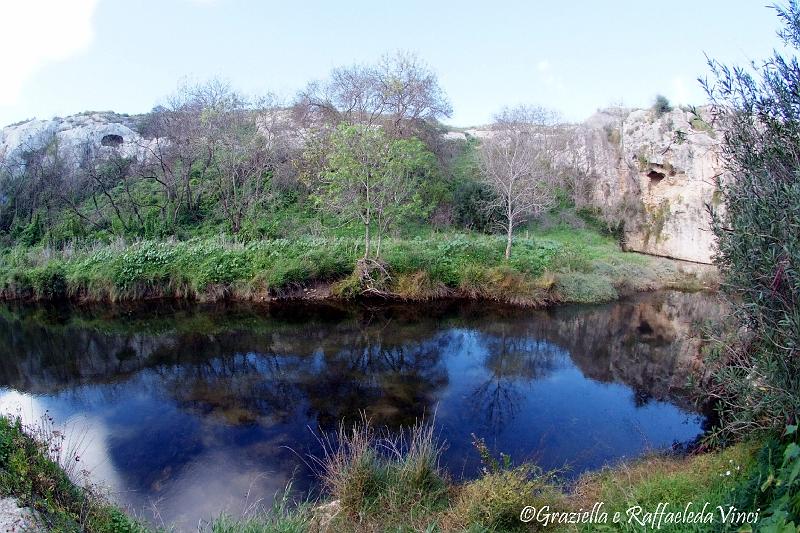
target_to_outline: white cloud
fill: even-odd
[[[0,106],[11,106],[17,101],[27,80],[47,63],[66,59],[88,48],[93,38],[92,20],[98,0],[30,0],[20,1],[6,0],[1,3],[2,15],[0,19],[0,50],[3,50],[2,69],[3,80],[0,84]]]
[[[550,64],[548,60],[542,60],[537,64],[537,68],[539,72],[544,72],[550,69]]]

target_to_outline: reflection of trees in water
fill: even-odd
[[[432,332],[413,324],[387,329],[385,323],[352,321],[324,329],[326,335],[307,334],[306,327],[258,335],[243,342],[243,332],[237,335],[239,347],[224,341],[221,335],[215,336],[218,352],[198,361],[197,350],[193,350],[195,363],[169,364],[159,350],[153,357],[161,362],[156,369],[170,394],[184,407],[218,418],[230,424],[260,422],[266,424],[281,422],[298,415],[315,419],[317,425],[330,430],[343,418],[356,418],[364,411],[378,423],[396,426],[410,422],[428,412],[435,392],[447,383],[446,370],[440,361],[439,346]],[[257,347],[247,352],[245,346]]]
[[[567,355],[555,345],[547,341],[530,336],[530,332],[524,324],[499,324],[494,327],[492,333],[481,334],[479,339],[484,355],[483,365],[487,372],[487,379],[477,387],[470,397],[473,410],[481,414],[480,418],[486,420],[493,430],[500,431],[516,417],[519,405],[524,399],[524,389],[534,381],[545,378],[549,374],[567,362]]]
[[[690,339],[692,317],[710,317],[720,308],[715,300],[696,295],[664,292],[606,306],[560,308],[550,312],[458,304],[334,308],[299,306],[261,308],[252,306],[201,307],[170,304],[146,306],[137,312],[108,309],[80,311],[34,307],[0,310],[0,382],[25,392],[44,393],[74,390],[77,385],[121,383],[143,369],[155,369],[170,383],[166,390],[186,406],[216,414],[229,421],[281,420],[291,415],[296,404],[327,428],[343,416],[356,416],[360,409],[393,423],[411,420],[429,410],[435,394],[449,380],[438,355],[452,338],[439,334],[449,327],[465,328],[482,336],[487,356],[484,364],[490,377],[479,395],[486,399],[488,412],[511,414],[519,385],[549,371],[547,350],[534,344],[538,340],[562,347],[586,376],[605,382],[623,382],[634,388],[639,404],[651,398],[666,399],[684,384],[693,346]]]
[[[0,310],[0,384],[25,392],[68,395],[86,402],[113,401],[137,394],[162,399],[193,415],[194,422],[176,431],[166,419],[144,436],[119,427],[112,433],[115,461],[135,458],[143,466],[132,486],[145,488],[163,476],[164,465],[172,465],[173,472],[218,443],[227,427],[254,432],[254,455],[289,464],[293,458],[280,446],[293,445],[307,423],[330,430],[343,419],[354,419],[364,410],[376,423],[397,427],[429,415],[450,378],[440,355],[463,352],[457,344],[465,335],[445,333],[455,327],[475,337],[486,379],[471,392],[469,407],[496,430],[506,427],[517,416],[530,384],[549,375],[571,359],[586,376],[604,382],[624,382],[636,391],[636,402],[644,403],[651,397],[668,400],[681,380],[692,316],[708,316],[715,306],[695,295],[652,295],[606,306],[561,308],[548,312],[458,304],[339,309],[298,307],[269,311],[252,307],[210,309],[152,306],[139,316],[94,314]]]
[[[39,307],[0,310],[0,382],[22,391],[49,393],[75,389],[76,385],[121,383],[143,369],[155,369],[170,383],[169,392],[188,405],[213,412],[241,399],[241,421],[288,417],[292,406],[301,404],[326,426],[343,414],[350,416],[363,409],[395,421],[421,415],[431,405],[431,398],[449,379],[438,355],[452,338],[439,333],[453,326],[481,334],[487,355],[485,366],[490,377],[484,395],[513,406],[513,394],[505,393],[510,383],[530,381],[548,370],[546,350],[535,345],[536,339],[562,347],[586,375],[603,382],[624,382],[633,388],[640,403],[651,397],[665,399],[686,380],[683,372],[692,349],[690,325],[693,317],[711,317],[720,307],[713,299],[676,292],[646,296],[606,306],[560,308],[550,312],[458,304],[334,308],[299,306],[261,308],[250,306],[203,307],[179,305],[148,305],[136,312],[57,310]],[[237,419],[232,409],[224,418]]]

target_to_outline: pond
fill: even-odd
[[[626,458],[688,442],[703,432],[704,417],[694,410],[685,393],[695,340],[687,338],[697,325],[720,311],[712,295],[661,291],[602,306],[570,306],[538,311],[461,301],[408,305],[381,303],[342,304],[204,305],[166,302],[98,307],[0,305],[0,409],[21,415],[31,424],[44,415],[66,430],[68,445],[92,480],[108,488],[115,499],[155,523],[190,528],[224,510],[235,514],[258,500],[266,503],[292,479],[295,491],[315,490],[312,456],[320,454],[318,437],[334,430],[342,420],[357,420],[363,412],[376,425],[396,429],[423,418],[435,421],[437,434],[446,445],[442,463],[456,479],[476,476],[481,466],[472,435],[482,438],[493,451],[510,454],[515,462],[533,460],[546,469],[567,467],[570,476]]]

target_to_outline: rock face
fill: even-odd
[[[583,123],[555,126],[556,132],[562,140],[555,153],[556,165],[567,173],[582,175],[586,181],[585,202],[624,222],[624,243],[627,250],[701,263],[711,263],[715,241],[710,225],[709,206],[717,209],[719,203],[718,182],[722,173],[722,165],[717,155],[717,142],[708,109],[685,110],[677,109],[660,114],[652,110],[614,108],[598,112]],[[485,137],[492,134],[485,127],[446,133],[449,140]]]
[[[628,250],[702,263],[711,263],[714,247],[714,237],[710,229],[709,206],[714,207],[719,203],[718,181],[723,169],[716,152],[717,140],[706,109],[691,111],[678,109],[660,114],[652,110],[636,110],[616,108],[600,111],[581,124],[561,125],[554,127],[563,141],[556,157],[558,165],[567,171],[583,175],[587,186],[585,202],[624,222],[624,242]],[[61,119],[27,121],[0,129],[0,164],[10,169],[22,165],[27,151],[56,146],[61,157],[77,165],[85,145],[96,151],[112,150],[126,157],[141,154],[148,141],[137,132],[137,118],[113,113],[85,113]],[[484,137],[491,134],[485,127],[446,132],[444,139],[452,141]],[[302,133],[298,127],[298,142],[302,142]]]
[[[593,179],[592,203],[600,207],[618,205],[625,213],[624,237],[627,249],[644,253],[703,263],[711,263],[715,242],[711,227],[709,208],[717,208],[720,200],[718,185],[723,172],[718,154],[716,134],[709,124],[711,120],[705,108],[694,112],[677,109],[660,115],[651,110],[615,111],[600,112],[578,127],[575,138],[589,176]]]
[[[136,156],[140,151],[142,138],[135,130],[135,120],[129,117],[112,113],[85,113],[64,118],[56,118],[48,120],[32,120],[5,127],[0,132],[0,163],[9,168],[16,168],[24,164],[25,153],[54,147],[63,160],[77,166],[86,145],[93,151],[113,150],[126,157]]]

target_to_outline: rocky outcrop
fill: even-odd
[[[695,110],[678,109],[659,115],[652,110],[616,110],[599,112],[585,123],[576,127],[574,142],[583,167],[592,180],[591,202],[602,209],[616,206],[625,223],[624,234],[627,250],[703,263],[711,263],[714,247],[709,209],[717,208],[720,197],[718,184],[723,173],[722,164],[718,156],[716,134],[710,125],[711,120],[708,109]]]
[[[136,130],[136,120],[128,116],[105,112],[79,114],[64,118],[55,118],[48,120],[31,120],[8,126],[0,130],[0,161],[5,168],[16,169],[24,165],[27,154],[49,148],[55,149],[62,160],[76,166],[86,148],[94,152],[113,150],[125,157],[134,157],[141,153],[142,137]]]
[[[599,208],[611,222],[624,221],[624,243],[627,250],[701,263],[711,263],[715,242],[710,223],[709,208],[719,208],[718,183],[723,169],[717,150],[717,135],[711,126],[710,112],[707,108],[677,109],[660,114],[652,110],[614,108],[599,111],[583,123],[555,126],[559,139],[556,150],[556,165],[567,174],[580,176],[584,203]],[[447,132],[445,138],[452,140],[485,137],[492,134],[486,127]]]

